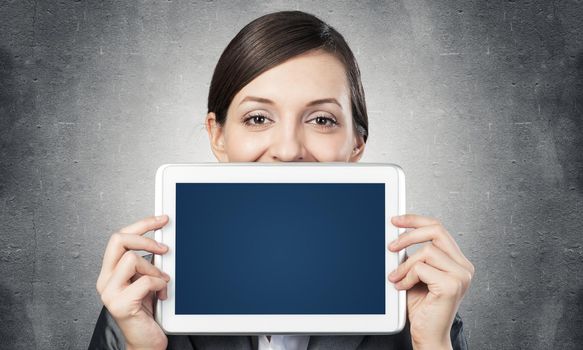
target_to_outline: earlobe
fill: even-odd
[[[355,140],[355,146],[354,146],[350,156],[350,161],[352,162],[356,162],[360,160],[364,151],[365,145],[364,140],[362,136],[358,136]]]
[[[219,162],[223,162],[228,161],[227,156],[225,151],[224,142],[223,129],[221,125],[217,122],[215,112],[209,112],[205,120],[205,128],[208,134],[212,152],[215,156]]]

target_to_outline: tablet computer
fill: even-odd
[[[397,165],[373,163],[333,163],[221,163],[167,164],[160,167],[156,172],[155,215],[168,214],[169,222],[154,234],[155,238],[171,247],[165,255],[155,255],[154,264],[171,276],[167,300],[157,300],[155,318],[165,332],[171,334],[393,334],[403,329],[406,318],[406,293],[395,289],[387,275],[404,259],[404,252],[394,253],[386,249],[401,231],[390,223],[391,216],[405,214],[405,181],[403,171]]]

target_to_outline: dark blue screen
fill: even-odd
[[[385,269],[385,187],[382,183],[176,183],[176,245],[175,314],[385,314]]]

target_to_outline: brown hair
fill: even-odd
[[[262,16],[247,24],[230,42],[223,52],[215,68],[210,87],[208,99],[208,112],[216,113],[216,120],[219,125],[224,125],[228,108],[235,95],[246,85],[259,75],[291,58],[310,51],[320,49],[332,54],[344,64],[347,74],[351,95],[352,116],[355,131],[361,134],[366,142],[368,134],[368,120],[364,92],[361,81],[359,68],[352,52],[342,35],[332,27],[313,15],[299,11],[281,11]]]

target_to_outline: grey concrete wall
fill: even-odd
[[[433,1],[411,0],[383,2],[287,2],[71,1],[0,1],[0,340],[3,348],[75,349],[87,347],[101,304],[94,287],[105,246],[111,232],[153,212],[154,173],[159,163],[214,161],[202,124],[212,69],[228,41],[249,21],[270,11],[299,8],[318,15],[343,33],[356,54],[362,70],[371,123],[369,141],[363,161],[399,163],[408,174],[408,211],[440,217],[477,268],[476,278],[461,307],[471,348],[576,349],[583,345],[583,249],[581,240],[583,205],[583,7],[580,1]]]

